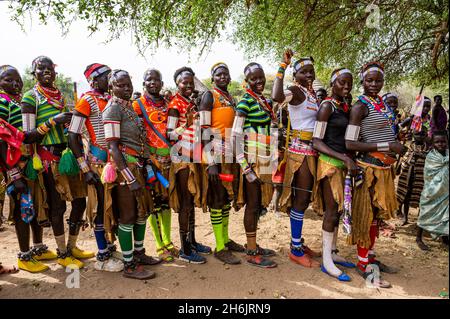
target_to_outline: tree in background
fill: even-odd
[[[118,0],[22,0],[10,2],[13,18],[20,23],[24,19],[29,19],[29,12],[36,12],[43,23],[53,16],[61,25],[63,32],[68,32],[72,21],[80,18],[88,23],[90,32],[108,28],[110,32],[110,39],[118,38],[127,30],[132,30],[138,48],[155,48],[161,45],[180,48],[200,48],[200,54],[209,48],[214,41],[224,35],[241,45],[251,57],[263,54],[277,61],[285,48],[289,47],[297,51],[297,56],[312,55],[320,66],[331,68],[342,66],[358,71],[362,64],[376,58],[385,64],[388,82],[400,82],[404,76],[412,76],[426,83],[439,81],[448,78],[449,61],[448,54],[448,17],[449,5],[446,0],[344,0],[336,1],[314,0]]]
[[[62,93],[66,100],[67,105],[71,108],[74,104],[74,99],[73,80],[69,77],[64,76],[64,74],[57,74],[55,83],[58,88]],[[21,74],[24,85],[23,88],[23,93],[33,88],[36,82],[35,79],[31,73],[31,68],[26,68],[24,72]]]

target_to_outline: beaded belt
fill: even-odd
[[[392,166],[390,164],[386,164],[382,162],[382,161],[378,159],[368,155],[369,154],[365,154],[360,158],[359,159],[360,161],[365,163],[381,167],[388,167]]]
[[[336,167],[342,169],[346,167],[343,161],[327,155],[322,153],[321,153],[319,157],[319,160],[323,161]]]
[[[310,156],[316,156],[319,154],[313,148],[311,142],[305,141],[298,138],[291,138],[291,142],[289,146],[288,151],[291,153]]]

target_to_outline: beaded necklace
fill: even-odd
[[[216,87],[214,87],[214,90],[222,96],[231,106],[235,107],[235,102],[234,100],[229,93],[222,90]]]
[[[166,104],[164,99],[163,99],[158,103],[154,101],[146,94],[144,94],[145,102],[155,110],[156,108],[158,121],[160,121],[164,120],[167,112],[167,102]]]
[[[262,95],[257,95],[254,91],[248,88],[246,88],[246,92],[254,98],[259,104],[263,109],[265,111],[269,114],[272,120],[276,120],[275,113],[274,115],[273,110],[267,101],[265,97],[261,94]]]
[[[146,140],[146,132],[137,114],[133,111],[132,106],[132,102],[128,100],[126,100],[113,96],[111,100],[112,103],[116,103],[120,105],[125,114],[132,122],[136,123],[136,125],[139,130],[139,137],[141,148],[141,157],[144,153],[145,146]]]
[[[332,97],[327,97],[323,100],[331,101],[339,107],[346,113],[348,113],[350,108],[348,104],[342,101],[340,101]]]
[[[61,93],[59,89],[56,88],[54,89],[44,87],[38,83],[35,86],[36,91],[43,97],[46,99],[47,103],[51,105],[60,110],[64,108],[65,106],[65,100]]]

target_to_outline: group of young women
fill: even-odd
[[[404,146],[397,141],[396,116],[388,104],[379,96],[384,80],[384,68],[379,62],[372,62],[363,66],[359,75],[364,92],[352,106],[350,95],[354,80],[352,72],[345,68],[335,69],[331,75],[329,96],[320,103],[312,87],[315,76],[313,57],[302,58],[292,63],[294,84],[284,89],[285,71],[291,63],[293,52],[287,49],[279,66],[271,96],[279,107],[287,104],[288,120],[283,152],[274,149],[274,139],[284,137],[273,134],[280,121],[271,99],[263,95],[266,77],[261,64],[251,63],[244,68],[246,92],[237,104],[229,92],[230,74],[228,66],[221,62],[211,67],[212,89],[199,94],[194,71],[188,67],[178,68],[173,77],[178,92],[169,100],[160,93],[164,83],[160,72],[155,69],[146,70],[143,76],[144,93],[137,100],[132,101],[133,85],[126,70],[112,70],[106,65],[95,63],[87,66],[84,74],[91,87],[77,102],[73,111],[69,112],[64,97],[55,85],[55,65],[50,58],[41,55],[32,62],[32,71],[37,85],[22,95],[23,84],[18,71],[10,65],[0,66],[1,167],[7,172],[12,213],[20,248],[18,258],[19,268],[33,273],[48,269],[42,260],[56,259],[64,267],[83,267],[82,259],[94,257],[94,253],[76,246],[79,230],[88,225],[93,226],[98,249],[96,270],[121,271],[126,278],[151,279],[155,274],[142,266],[177,259],[191,263],[206,263],[205,254],[211,254],[227,264],[239,264],[242,260],[235,253],[245,253],[248,264],[265,268],[277,267],[273,250],[259,246],[257,242],[257,224],[262,211],[269,205],[273,191],[272,175],[284,165],[284,185],[279,204],[289,214],[291,229],[290,260],[304,267],[320,267],[323,272],[342,281],[350,281],[350,276],[337,266],[356,267],[338,254],[337,243],[340,216],[346,204],[346,183],[353,180],[352,229],[346,242],[357,246],[358,258],[356,270],[375,287],[390,287],[389,283],[374,274],[376,270],[391,272],[395,271],[375,258],[374,247],[380,221],[392,218],[398,207],[394,187],[394,157],[405,152]],[[302,236],[305,211],[312,202],[317,211],[324,213],[322,230],[323,242],[321,253],[310,249]],[[195,235],[195,206],[209,212],[215,239],[215,250],[198,242]],[[229,238],[228,229],[231,206],[236,210],[245,206],[243,219],[247,242],[243,246]],[[144,245],[147,220],[150,225],[156,243],[158,258],[146,255]],[[51,225],[58,250],[54,253],[43,243],[42,228]],[[172,243],[171,228],[172,210],[178,214],[181,248]],[[71,203],[68,240],[65,235],[63,218],[67,201]],[[114,242],[118,239],[122,254],[117,254]],[[33,248],[29,245],[30,227],[33,234]],[[315,260],[322,255],[323,263]],[[85,209],[87,221],[82,219]]]

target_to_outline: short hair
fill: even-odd
[[[37,64],[41,61],[46,61],[50,62],[53,66],[54,67],[56,66],[50,58],[46,56],[40,55],[42,56],[39,56],[32,61],[32,69],[31,74],[35,75],[34,74],[37,67]]]
[[[327,90],[325,88],[321,87],[322,88],[317,89],[316,94],[320,91],[326,92],[324,93],[327,94]]]
[[[192,76],[195,76],[195,74],[192,68],[185,66],[180,68],[175,71],[173,79],[174,79],[175,84],[177,84],[177,79],[180,74],[184,72],[188,72],[192,74]]]
[[[435,101],[438,97],[442,99],[442,95],[435,95],[433,99]]]
[[[2,78],[5,72],[6,73],[7,71],[14,70],[18,72],[18,70],[14,67],[10,65],[1,65],[0,68],[0,78]]]
[[[160,79],[162,80],[162,75],[160,71],[154,68],[149,68],[151,69],[147,69],[144,73],[143,78],[144,82],[148,74],[151,74],[149,73],[154,72],[158,74]]]
[[[108,82],[111,86],[113,83],[113,82],[117,80],[117,79],[120,75],[122,73],[127,76],[130,77],[129,73],[127,71],[120,69],[116,69],[111,71],[108,77]]]
[[[246,79],[247,77],[250,72],[253,72],[253,69],[260,69],[264,71],[263,68],[260,63],[254,62],[250,62],[252,63],[247,64],[244,69],[244,75]]]
[[[437,131],[433,132],[432,136],[432,140],[433,139],[438,136],[444,136],[447,140],[448,138],[448,132],[443,130],[439,130],[441,131]]]

